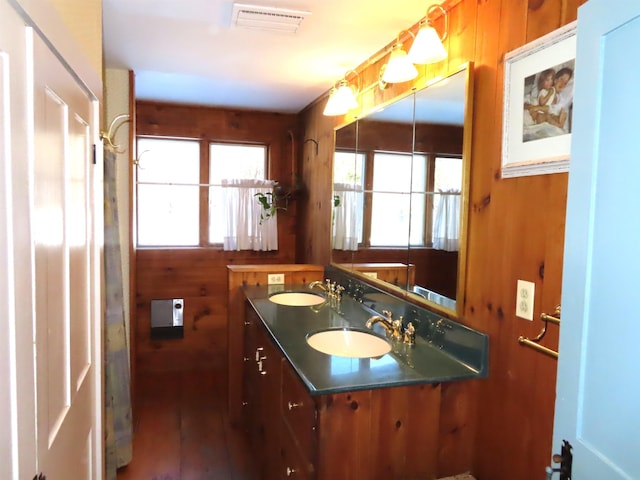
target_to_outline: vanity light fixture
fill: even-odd
[[[407,52],[403,49],[403,45],[400,41],[400,33],[396,42],[392,49],[388,62],[381,68],[380,85],[382,88],[386,88],[386,84],[391,83],[402,83],[412,80],[418,76],[418,71],[414,65],[408,57]],[[414,36],[412,32],[407,32],[412,36]]]
[[[448,15],[446,10],[438,4],[434,4],[428,8],[426,16],[420,23],[419,29],[408,55],[409,60],[415,64],[431,64],[439,62],[443,60],[447,57],[447,53],[442,42],[446,39],[448,32]],[[436,30],[430,20],[428,15],[435,9],[439,9],[444,16],[445,30],[441,38],[439,36]]]
[[[356,96],[359,90],[359,74],[351,69],[339,83],[335,86],[331,88],[328,101],[323,112],[324,116],[332,116],[345,115],[348,111],[358,107]],[[353,86],[350,85],[347,79],[349,73],[354,73],[358,79],[358,85],[355,90]]]

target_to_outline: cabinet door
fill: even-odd
[[[281,456],[279,466],[279,470],[275,478],[281,479],[304,480],[310,480],[314,478],[314,467],[302,453],[294,435],[289,429],[286,423],[283,420],[282,425],[281,450]]]
[[[309,462],[313,464],[315,459],[316,439],[316,408],[313,400],[291,366],[285,362],[282,369],[283,370],[281,408],[281,413],[284,425],[291,433],[301,453]]]
[[[281,389],[280,381],[282,356],[264,329],[259,318],[250,307],[246,313],[245,336],[245,358],[249,359],[245,363],[243,393],[246,403],[246,420],[259,478],[270,480],[277,477],[280,440],[280,420],[279,409]]]
[[[316,408],[315,403],[293,369],[287,362],[283,362],[282,371],[282,394],[281,398],[282,436],[281,461],[280,471],[283,478],[309,479],[315,477],[315,457],[317,441],[316,432]]]
[[[242,368],[242,424],[245,431],[250,432],[252,423],[254,423],[255,413],[254,403],[257,399],[257,394],[255,389],[257,376],[256,371],[256,354],[257,348],[255,334],[258,319],[256,314],[252,310],[247,309],[244,327]]]

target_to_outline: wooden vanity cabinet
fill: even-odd
[[[436,479],[438,471],[438,453],[441,388],[440,383],[367,390],[312,396],[295,371],[275,345],[253,309],[249,306],[246,310],[243,386],[243,411],[260,479],[347,480],[405,478]]]

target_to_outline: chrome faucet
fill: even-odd
[[[386,335],[394,340],[403,340],[404,343],[411,345],[415,345],[415,329],[412,323],[409,322],[403,332],[402,323],[402,316],[397,319],[393,319],[393,315],[391,311],[383,310],[383,314],[387,317],[383,318],[377,315],[371,317],[366,321],[365,326],[370,329],[377,323],[378,323],[384,328]]]

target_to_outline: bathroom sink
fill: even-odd
[[[268,298],[272,302],[280,305],[293,306],[315,306],[323,303],[327,300],[324,296],[312,293],[302,292],[281,292],[272,295]]]
[[[391,345],[387,340],[372,333],[358,330],[346,329],[332,329],[318,332],[308,335],[306,341],[314,349],[326,354],[340,356],[358,358],[369,358],[381,356],[391,351]]]

